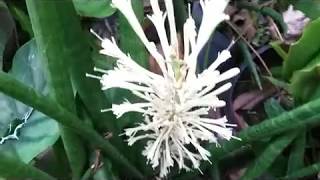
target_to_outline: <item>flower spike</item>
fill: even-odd
[[[166,12],[162,12],[159,7],[158,0],[150,0],[153,14],[148,17],[155,27],[159,36],[163,54],[159,52],[154,44],[147,39],[133,11],[130,0],[112,0],[113,6],[119,10],[126,18],[146,48],[160,66],[163,75],[159,75],[140,66],[128,55],[122,52],[114,40],[100,38],[102,47],[101,53],[117,59],[117,66],[111,70],[94,69],[95,71],[104,74],[99,78],[103,91],[112,88],[120,88],[128,90],[142,100],[136,103],[125,101],[120,104],[113,104],[111,108],[102,111],[112,111],[118,118],[129,112],[141,113],[145,119],[134,127],[124,129],[124,135],[128,137],[127,141],[129,146],[143,139],[147,141],[142,153],[153,168],[160,168],[159,176],[164,177],[170,172],[170,168],[175,165],[188,171],[192,168],[200,170],[200,160],[210,161],[211,153],[203,147],[203,142],[215,143],[219,147],[218,138],[229,140],[235,138],[232,134],[232,129],[235,125],[229,124],[225,116],[217,119],[208,119],[208,112],[210,108],[223,108],[226,103],[217,96],[231,88],[231,83],[226,83],[217,88],[217,84],[236,76],[239,72],[239,68],[233,68],[221,73],[217,70],[218,66],[228,60],[231,56],[229,49],[223,50],[218,56],[215,62],[200,74],[196,74],[197,58],[200,51],[208,40],[217,25],[229,17],[223,12],[229,1],[225,0],[200,0],[203,13],[202,23],[197,33],[194,21],[190,13],[183,27],[184,35],[183,47],[178,47],[178,39],[175,24],[172,0],[165,0]],[[168,38],[164,23],[168,18],[170,41]],[[178,48],[184,48],[184,57],[180,57]],[[93,75],[86,75],[94,78],[98,78]]]

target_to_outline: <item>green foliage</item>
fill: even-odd
[[[30,37],[33,37],[33,33],[31,23],[28,15],[21,9],[17,6],[9,4],[10,6],[9,5],[10,13],[11,11],[13,17],[18,21],[22,29],[28,33]]]
[[[316,57],[320,50],[320,43],[316,37],[318,36],[318,31],[320,27],[320,19],[318,19],[310,23],[307,28],[304,31],[302,36],[299,40],[298,42],[291,46],[289,50],[287,59],[285,60],[283,70],[283,74],[286,79],[290,79],[290,78],[295,71],[303,69],[305,67]]]
[[[42,0],[37,0],[35,1],[31,0],[26,2],[36,42],[42,57],[46,64],[48,69],[49,80],[51,92],[51,96],[59,103],[71,112],[75,112],[74,95],[69,74],[69,66],[71,55],[67,45],[64,40],[68,38],[66,34],[63,33],[66,31],[61,31],[68,22],[62,22],[69,19],[63,17],[69,17],[73,9],[72,3],[68,1],[62,2],[58,2]],[[80,178],[86,162],[86,156],[85,149],[80,138],[73,132],[70,129],[60,126],[61,135],[66,153],[72,170],[73,178],[78,179]],[[59,8],[59,12],[55,11]]]
[[[142,66],[147,68],[149,64],[148,63],[148,57],[146,53],[145,48],[143,44],[140,40],[127,21],[125,17],[121,14],[120,16],[119,14],[119,36],[120,46],[123,51],[123,52],[128,53],[131,55],[132,59],[136,60],[135,61]],[[143,5],[143,1],[135,1],[137,2],[132,2],[132,5],[137,17],[139,18],[140,24],[143,22],[144,14]]]
[[[56,122],[34,109],[26,124],[22,128],[18,136],[20,140],[10,140],[1,145],[0,146],[0,152],[8,153],[14,157],[18,158],[26,163],[30,162],[35,157],[52,145],[56,141],[59,136],[59,130]],[[45,76],[34,40],[32,40],[19,49],[15,56],[13,66],[11,70],[10,75],[21,82],[33,88],[39,92],[45,94],[48,89]],[[3,137],[6,131],[16,118],[22,118],[31,108],[13,99],[1,95],[0,103],[3,104],[3,109],[0,114],[1,120],[0,133]]]
[[[0,176],[6,178],[13,178],[24,179],[29,178],[35,180],[54,180],[56,179],[43,172],[35,168],[30,165],[28,165],[19,160],[12,157],[9,157],[1,152],[0,153],[0,157],[1,155],[0,162]]]
[[[237,137],[241,138],[241,141],[237,140],[233,140],[227,141],[223,143],[221,148],[215,148],[211,149],[212,154],[215,154],[217,157],[222,158],[227,154],[234,151],[239,148],[244,146],[247,143],[259,140],[279,134],[283,132],[304,126],[318,124],[320,115],[318,111],[320,107],[320,98],[315,100],[311,101],[300,106],[290,111],[286,111],[275,117],[267,119],[262,122],[258,124],[245,129],[240,132]]]
[[[23,84],[6,74],[7,73],[0,72],[0,91],[7,95],[12,97],[20,101],[25,104],[30,106],[55,120],[59,123],[71,129],[80,136],[88,142],[100,149],[104,152],[107,157],[111,159],[114,164],[121,165],[127,168],[125,170],[130,172],[134,177],[143,178],[143,176],[115,147],[106,139],[101,136],[92,128],[84,123],[76,116],[72,113],[68,111],[56,102],[50,98],[41,94],[37,93],[34,89]]]
[[[19,131],[19,140],[9,140],[0,146],[0,176],[5,178],[54,180],[55,178],[32,166],[32,160],[54,144],[61,133],[63,144],[55,144],[52,149],[59,147],[55,152],[58,159],[67,155],[72,172],[72,179],[92,179],[96,180],[128,178],[149,179],[155,175],[145,163],[146,159],[141,156],[142,144],[129,147],[124,144],[123,137],[118,136],[124,128],[142,120],[141,115],[129,113],[117,120],[111,112],[101,113],[101,109],[110,108],[112,103],[121,103],[126,97],[130,101],[138,101],[130,92],[117,89],[113,89],[105,93],[101,91],[99,81],[85,77],[85,73],[96,74],[93,70],[94,66],[105,69],[113,68],[114,60],[97,54],[98,50],[96,41],[92,41],[93,36],[86,33],[80,21],[81,17],[100,18],[109,16],[115,12],[111,5],[111,0],[75,0],[65,1],[27,0],[28,13],[24,12],[24,7],[9,3],[9,8],[20,28],[28,33],[31,38],[34,34],[37,45],[33,39],[20,48],[14,58],[12,68],[9,73],[0,72],[0,93],[0,137],[7,135],[9,125],[13,125],[26,114],[32,110],[31,116]],[[271,83],[291,93],[299,106],[292,110],[285,111],[273,97],[264,103],[264,109],[268,118],[260,123],[242,130],[236,136],[242,139],[222,142],[222,148],[210,147],[213,165],[208,174],[215,179],[222,177],[223,161],[225,157],[234,158],[241,152],[245,154],[256,153],[256,157],[250,163],[242,179],[254,179],[264,174],[270,174],[288,179],[295,179],[316,173],[319,169],[319,163],[303,169],[306,144],[306,136],[309,132],[309,128],[320,123],[320,88],[317,84],[319,77],[320,47],[317,37],[320,27],[320,19],[316,19],[306,29],[298,43],[292,45],[287,53],[276,43],[271,44],[284,60],[283,72],[284,80],[278,76],[266,77]],[[117,13],[117,36],[120,48],[146,69],[149,65],[149,56],[144,46],[122,14]],[[0,61],[7,42],[15,27],[14,22],[4,1],[0,0]],[[239,6],[269,16],[285,31],[286,27],[280,14],[273,9],[240,2]],[[261,89],[262,84],[255,64],[246,45],[240,41],[240,47],[244,61],[248,64],[256,82]],[[187,8],[182,0],[174,0],[178,32],[182,30]],[[311,9],[308,15],[314,18],[319,16],[318,4],[310,0],[304,4],[297,0],[298,9]],[[133,7],[142,25],[145,17],[143,1],[132,1]],[[65,166],[64,176],[71,179],[69,169]],[[55,167],[65,163],[60,159],[58,163],[50,166]],[[102,168],[98,168],[99,162],[103,164]],[[192,172],[190,178],[197,173]],[[184,174],[186,178],[191,174]],[[111,133],[110,137],[104,136]],[[286,149],[286,153],[281,153]]]
[[[305,30],[302,36],[298,42],[290,47],[287,59],[285,60],[283,68],[283,74],[286,79],[290,79],[290,91],[298,103],[306,102],[320,96],[320,86],[314,82],[318,81],[319,72],[320,52],[320,44],[316,37],[320,28],[320,18],[313,21]]]
[[[241,178],[241,180],[253,180],[259,176],[267,170],[284,149],[285,148],[291,143],[298,133],[294,131],[287,134],[281,136],[270,142],[263,152],[255,159],[253,163],[248,166],[248,168],[245,173]]]
[[[254,77],[255,80],[260,90],[261,88],[262,90],[262,86],[259,74],[258,75],[257,67],[254,61],[253,60],[253,59],[249,50],[245,43],[242,41],[239,42],[240,49],[242,53],[243,58],[245,63],[248,65],[251,72]]]
[[[271,42],[270,44],[271,46],[277,53],[282,59],[283,60],[287,59],[288,53],[287,55],[287,51],[286,53],[281,46],[281,42],[275,41],[276,42]]]
[[[320,17],[320,1],[316,0],[296,0],[294,3],[295,8],[296,8],[302,11],[303,12],[309,17],[313,19],[316,19]]]
[[[320,163],[316,163],[311,165],[291,173],[291,174],[288,175],[283,178],[280,179],[290,179],[290,180],[294,179],[301,178],[316,174],[320,171]]]
[[[268,117],[268,118],[272,118],[277,116],[284,112],[285,112],[285,110],[279,103],[276,99],[272,98],[271,98],[265,102],[264,105],[264,109]]]
[[[298,133],[294,131],[293,132],[289,132],[285,134],[283,134],[271,141],[265,148],[257,157],[248,167],[245,173],[241,178],[241,179],[245,180],[249,180],[254,179],[263,174],[274,163],[275,163],[276,159],[281,153],[294,139],[297,135]],[[272,118],[277,116],[281,114],[285,111],[279,103],[274,99],[272,98],[267,101],[264,103],[266,113],[269,118]]]
[[[12,18],[7,6],[3,0],[0,0],[0,20],[1,24],[0,29],[0,68],[2,71],[3,55],[6,45],[7,42],[12,34],[15,27],[13,18]]]
[[[293,147],[292,145],[290,153],[289,157],[288,162],[287,174],[290,174],[304,167],[304,159],[306,143],[306,129],[301,128],[301,129],[298,136],[297,137],[293,142]]]
[[[115,9],[111,7],[111,0],[72,0],[75,8],[77,12],[80,16],[91,17],[101,18],[109,16],[115,12]]]

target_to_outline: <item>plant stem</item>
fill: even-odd
[[[23,84],[13,78],[4,72],[0,72],[0,91],[7,95],[12,97],[22,102],[23,103],[32,107],[52,118],[63,125],[70,128],[75,132],[81,136],[86,140],[91,143],[96,147],[101,149],[105,154],[109,158],[116,164],[124,166],[128,169],[125,169],[131,172],[134,177],[138,178],[143,179],[144,176],[113,146],[110,142],[102,137],[92,128],[87,126],[77,117],[73,114],[62,107],[53,100],[46,96],[40,94],[34,91],[34,89]]]

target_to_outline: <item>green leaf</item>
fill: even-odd
[[[288,55],[281,46],[281,43],[283,42],[275,41],[273,42],[268,43],[271,45],[271,46],[277,53],[282,59],[283,60],[287,59]]]
[[[303,12],[309,17],[312,19],[316,19],[320,17],[320,1],[316,0],[298,0],[294,3],[294,7]]]
[[[277,116],[278,115],[279,115],[284,112],[286,111],[283,108],[276,99],[272,98],[268,99],[264,104],[264,108],[266,113],[268,117],[268,118],[272,118]]]
[[[31,115],[24,127],[20,130],[19,140],[11,140],[6,142],[0,146],[0,151],[9,153],[13,156],[15,156],[26,163],[30,162],[35,157],[53,144],[59,136],[59,131],[57,123],[41,113],[35,110]],[[42,70],[42,66],[34,40],[31,40],[18,50],[14,58],[12,68],[10,72],[11,76],[30,87],[32,87],[42,93],[46,93],[47,89],[45,73]],[[12,121],[18,118],[22,118],[30,109],[30,107],[10,98],[0,95],[0,101],[3,106],[0,115],[1,120],[0,131],[0,135],[3,137]]]
[[[112,15],[115,11],[115,9],[111,7],[111,0],[73,0],[73,3],[75,8],[77,12],[80,16],[91,17],[101,18],[106,17]]]
[[[147,69],[149,68],[149,57],[147,53],[144,45],[135,32],[132,28],[123,14],[119,13],[118,16],[118,20],[119,24],[118,28],[119,42],[120,49],[124,52],[130,54],[131,58],[136,62],[143,67]],[[115,103],[121,103],[127,99],[130,101],[136,101],[137,97],[127,90],[114,89],[106,91],[106,93],[109,98],[110,102]],[[142,147],[143,149],[143,144],[137,144],[136,146],[130,149],[132,153],[128,154],[131,159],[141,166],[146,166],[143,169],[144,174],[151,174],[150,168],[147,168],[145,163],[146,159],[142,157],[141,152]],[[135,113],[129,113],[117,120],[120,121],[119,126],[128,126],[132,125],[137,122],[141,122],[142,118],[141,114]],[[144,10],[143,1],[131,1],[132,7],[140,23],[143,24],[144,16]]]
[[[246,145],[246,143],[270,137],[274,135],[279,134],[285,131],[290,130],[301,127],[301,126],[312,125],[320,124],[319,118],[320,118],[319,110],[320,106],[320,99],[315,99],[290,111],[284,112],[277,116],[269,119],[265,120],[259,124],[255,125],[243,130],[237,135],[242,141],[234,140],[226,141],[223,143],[221,148],[215,148],[211,149],[212,154],[219,158],[223,158],[227,154]]]
[[[310,59],[311,62],[305,67],[299,70],[295,71],[295,72],[292,77],[290,86],[290,90],[292,94],[297,101],[299,103],[306,102],[310,100],[320,96],[320,87],[318,83],[314,83],[318,81],[318,80],[320,72],[320,50],[319,53],[314,59]]]
[[[54,180],[56,179],[47,174],[35,168],[30,165],[28,165],[17,159],[8,156],[2,152],[0,152],[0,177],[8,178],[23,179],[29,178],[35,180]]]
[[[60,105],[50,98],[41,94],[37,93],[34,89],[23,84],[11,77],[7,74],[3,72],[0,72],[0,92],[1,92],[20,101],[25,104],[30,106],[55,120],[65,126],[70,128],[84,139],[95,147],[101,149],[104,154],[115,164],[123,166],[125,171],[129,173],[133,176],[138,178],[143,179],[144,177],[137,168],[130,163],[109,141],[101,136],[93,129],[89,126],[88,128],[77,116],[65,109]]]
[[[251,72],[254,77],[255,80],[260,90],[261,88],[262,90],[262,86],[259,74],[258,75],[257,67],[255,63],[247,46],[243,41],[240,41],[239,44],[240,49],[242,53],[243,59],[244,57],[244,62],[248,65]]]
[[[0,70],[2,70],[3,62],[3,54],[8,40],[12,34],[13,31],[15,27],[14,21],[10,14],[10,13],[7,6],[3,0],[0,0],[0,20],[1,24],[0,29]]]
[[[70,38],[66,32],[70,32],[65,29],[72,29],[68,21],[70,19],[69,14],[74,11],[73,5],[71,1],[60,1],[34,0],[30,0],[26,2],[35,38],[40,52],[47,65],[49,78],[50,87],[52,90],[50,95],[61,105],[71,112],[76,113],[75,108],[74,95],[71,83],[71,79],[69,73],[69,66],[72,58],[72,54],[69,48],[75,44],[68,44],[64,42]],[[80,137],[69,129],[62,126],[60,126],[61,135],[68,159],[72,170],[73,179],[80,179],[86,163],[86,151]]]
[[[291,79],[290,90],[295,99],[298,104],[305,102],[320,96],[320,86],[314,82],[318,81],[320,64],[320,41],[316,38],[320,27],[320,18],[313,21],[305,30],[302,36],[298,42],[290,47],[287,60],[286,58],[283,68],[283,74],[286,79]]]
[[[292,133],[288,133],[276,138],[266,146],[266,147],[260,154],[249,166],[246,171],[244,175],[241,179],[250,180],[250,179],[254,179],[259,176],[263,174],[276,160],[277,158],[283,150],[285,148],[288,146],[297,134],[296,132]],[[280,102],[276,101],[273,97],[264,103],[266,113],[269,118],[272,118],[277,116],[281,114],[285,111],[279,103]]]
[[[234,152],[243,150],[247,149],[252,145],[248,144],[248,143],[272,137],[273,136],[284,132],[290,130],[299,128],[302,126],[311,125],[315,125],[320,124],[320,117],[319,113],[320,103],[320,99],[316,99],[289,111],[285,112],[275,117],[265,120],[259,124],[250,127],[243,130],[235,136],[240,137],[241,141],[233,139],[229,141],[225,141],[221,143],[221,147],[217,147],[211,146],[210,151],[213,156],[220,160],[227,156],[229,154]],[[199,168],[205,169],[208,165],[208,163]]]
[[[120,130],[117,125],[118,121],[114,120],[116,119],[112,112],[101,113],[101,109],[111,108],[111,104],[106,97],[104,93],[101,89],[101,86],[99,80],[91,78],[86,77],[86,73],[91,74],[96,74],[93,70],[95,66],[103,69],[112,67],[112,63],[113,61],[105,56],[98,53],[101,47],[97,47],[95,43],[96,41],[96,37],[94,37],[94,44],[92,40],[93,36],[90,36],[82,31],[79,19],[77,18],[76,14],[69,11],[69,15],[68,23],[72,28],[65,30],[65,33],[68,37],[64,43],[71,46],[70,51],[72,55],[70,59],[70,72],[72,80],[72,83],[84,104],[87,109],[92,121],[94,127],[100,132],[106,133],[106,131],[111,132],[115,135],[110,139],[114,144],[116,140],[118,145],[123,142],[122,141],[117,134],[120,134]],[[93,45],[90,48],[90,42]]]
[[[297,170],[291,174],[288,175],[280,179],[297,179],[309,176],[314,175],[318,173],[319,173],[320,169],[320,163],[316,163],[306,167],[299,170]]]
[[[15,19],[18,21],[22,29],[28,33],[30,37],[33,37],[33,33],[31,24],[29,16],[21,9],[17,6],[12,3],[13,4],[9,4],[9,7],[10,11]]]
[[[34,39],[32,39],[21,47],[16,53],[13,60],[12,68],[9,73],[10,74],[18,80],[23,83],[30,87],[34,88],[35,90],[44,94],[47,94],[48,92],[47,76],[46,72],[43,67],[43,64],[41,56],[39,53],[36,43]]]
[[[143,44],[140,40],[127,21],[125,17],[121,14],[119,16],[119,30],[120,46],[122,51],[126,53],[129,53],[133,60],[135,61],[142,66],[146,68],[148,68],[149,63],[148,62],[148,57],[145,48]],[[132,6],[140,22],[140,25],[143,21],[144,14],[143,5],[143,1],[136,1],[133,3],[132,1]]]
[[[317,37],[319,32],[320,26],[320,17],[309,24],[305,29],[302,36],[299,40],[298,42],[291,46],[288,53],[288,57],[284,62],[283,70],[283,74],[286,79],[290,79],[293,73],[294,72],[303,68],[308,65],[311,61],[315,57],[320,53],[320,42]]]
[[[306,142],[306,130],[301,128],[301,129],[298,136],[297,137],[293,142],[293,145],[290,152],[288,163],[287,174],[291,174],[304,167],[304,162]]]
[[[296,136],[298,132],[293,132],[286,134],[279,137],[272,141],[266,148],[256,159],[253,163],[250,164],[245,173],[241,178],[241,180],[252,180],[256,178],[266,171],[280,154],[293,140]]]
[[[118,19],[119,21],[119,25],[118,30],[120,42],[119,45],[122,51],[126,53],[129,53],[133,60],[137,62],[137,63],[147,69],[149,64],[148,61],[148,57],[144,46],[130,25],[127,20],[123,15],[119,13]],[[126,98],[130,101],[136,101],[137,98],[130,91],[117,88],[118,89],[111,89],[105,92],[106,95],[109,101],[115,104],[122,103]],[[138,122],[143,118],[135,113],[126,114],[118,120],[120,128],[122,128],[131,124]],[[135,1],[132,5],[134,11],[141,25],[143,21],[144,16],[143,3],[142,1]],[[107,59],[110,61],[110,58]]]

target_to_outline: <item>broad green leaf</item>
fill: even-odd
[[[279,137],[272,141],[266,148],[256,159],[253,163],[250,164],[245,173],[241,178],[243,180],[253,180],[261,175],[271,166],[274,161],[280,154],[293,140],[296,136],[298,132],[292,132],[287,134],[286,134]]]
[[[13,18],[12,18],[7,6],[3,0],[0,0],[0,24],[1,22],[0,29],[0,70],[2,70],[3,60],[3,55],[6,45],[7,42],[9,38],[12,34],[15,27]]]
[[[32,39],[20,48],[16,53],[14,57],[13,62],[12,68],[9,73],[10,74],[21,82],[25,84],[30,87],[32,87],[37,91],[46,94],[48,93],[47,80],[47,74],[43,67],[43,62],[38,50],[36,43],[34,39]]]
[[[32,159],[44,151],[53,144],[54,144],[58,137],[59,131],[57,123],[46,116],[39,112],[33,112],[28,121],[25,125],[20,131],[19,138],[19,140],[7,140],[4,144],[0,145],[0,151],[9,154],[13,157],[17,157],[22,161],[26,163],[30,162]]]
[[[59,136],[59,131],[57,123],[51,119],[39,112],[34,110],[24,127],[20,130],[19,140],[10,140],[1,145],[0,146],[0,151],[5,152],[17,157],[24,162],[28,163],[35,157],[53,144]],[[10,72],[11,76],[30,87],[34,88],[39,92],[45,94],[47,90],[46,77],[43,71],[41,61],[34,40],[31,40],[18,50],[14,58],[12,68]],[[5,109],[1,110],[0,116],[1,120],[0,133],[2,137],[8,129],[10,124],[17,118],[22,118],[31,108],[13,99],[0,95],[0,101]]]
[[[36,0],[28,0],[26,3],[31,22],[34,35],[39,51],[41,54],[42,59],[47,66],[43,66],[48,68],[49,84],[51,91],[50,95],[60,104],[69,111],[75,113],[75,107],[74,94],[69,73],[69,66],[71,62],[72,54],[70,48],[75,44],[68,44],[64,42],[70,38],[72,38],[66,32],[73,30],[68,21],[71,17],[69,16],[75,11],[71,1],[58,1]],[[74,179],[80,179],[86,164],[86,151],[83,143],[79,136],[69,129],[61,125],[60,126],[61,136],[63,140],[64,147],[67,155]]]
[[[73,3],[75,8],[77,12],[80,16],[91,17],[101,18],[106,17],[112,15],[115,11],[115,9],[111,7],[111,0],[73,0]]]
[[[283,74],[286,79],[290,79],[293,73],[297,70],[299,70],[303,68],[309,64],[315,56],[316,57],[320,52],[320,43],[319,39],[314,37],[318,37],[320,26],[320,17],[309,24],[304,31],[302,36],[299,40],[298,42],[291,46],[289,50],[287,59],[284,62],[283,70]]]
[[[298,0],[294,3],[294,7],[299,10],[300,10],[306,14],[306,15],[312,19],[315,19],[320,17],[320,1],[318,0]]]
[[[26,164],[23,162],[15,158],[7,156],[2,152],[0,152],[0,177],[15,179],[25,179],[29,178],[35,180],[55,180],[55,178],[54,178],[40,170],[35,168],[30,165]]]
[[[319,53],[314,59],[310,59],[311,61],[307,66],[299,70],[295,71],[295,72],[292,77],[290,86],[290,90],[297,101],[299,103],[306,102],[312,99],[316,98],[320,96],[320,88],[319,84],[314,82],[317,82],[320,75],[320,50]]]

